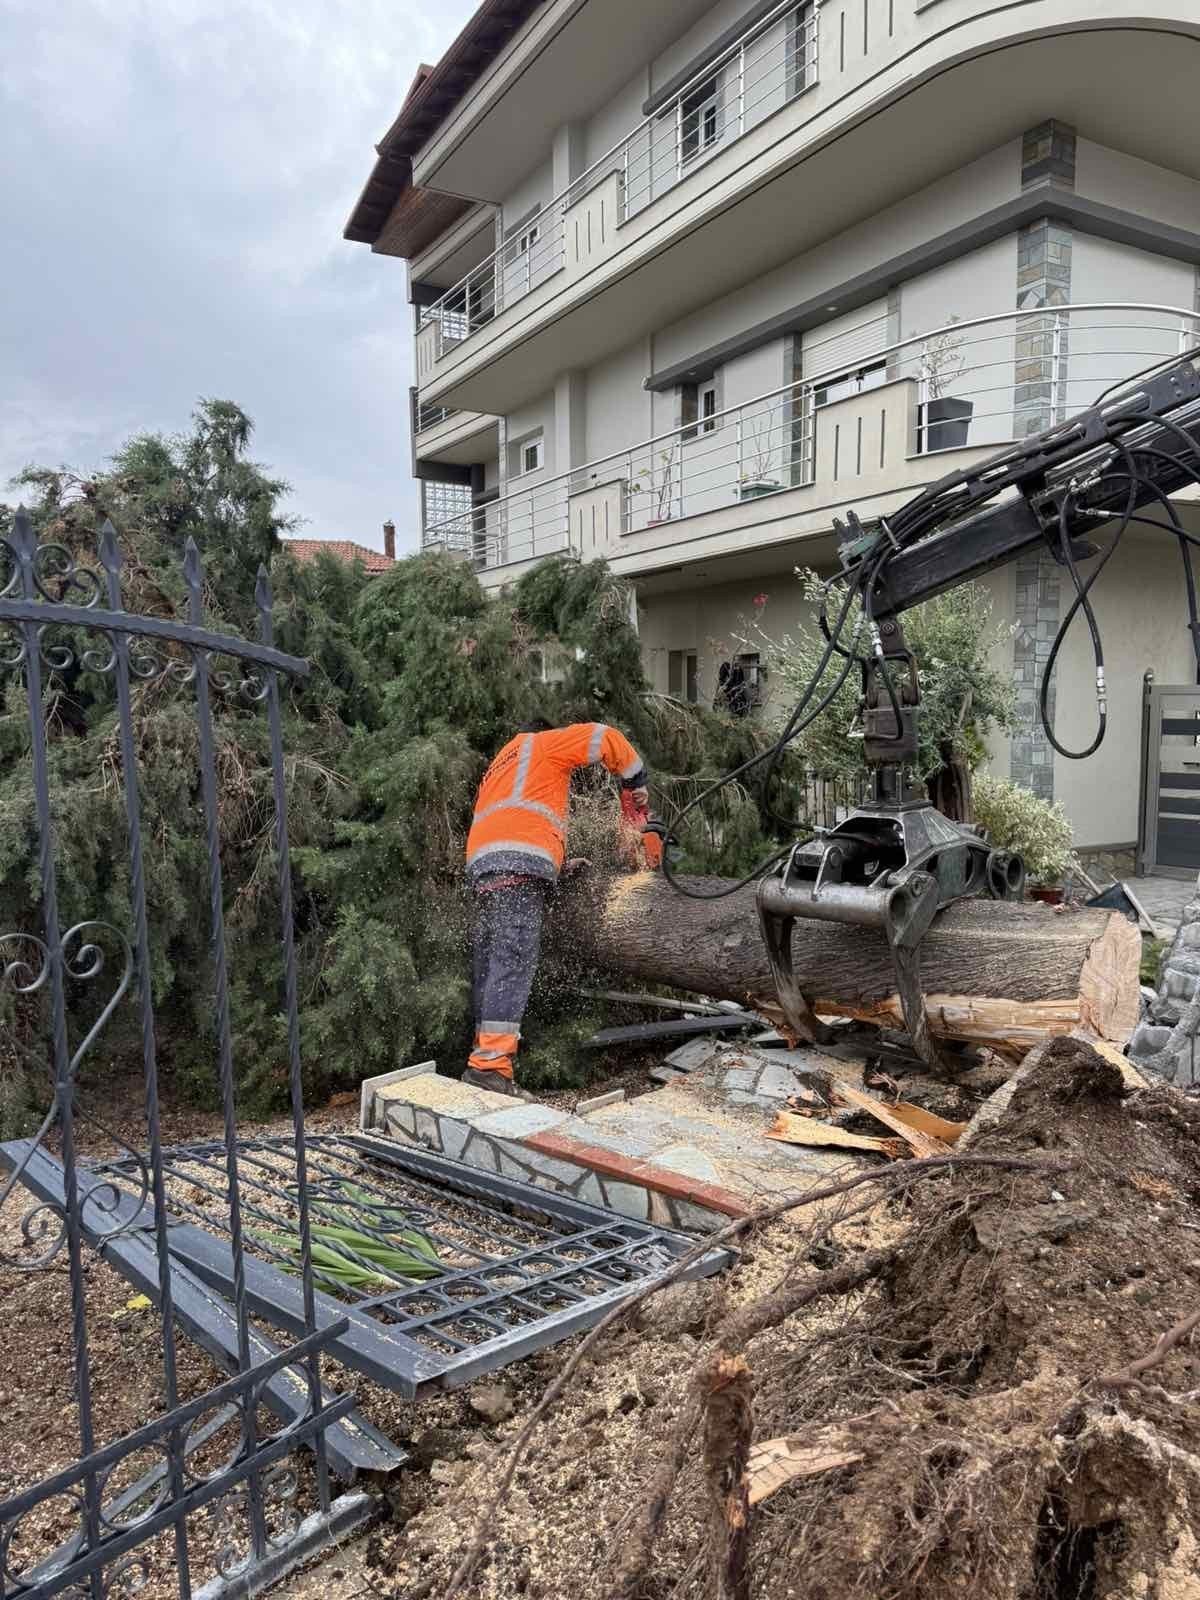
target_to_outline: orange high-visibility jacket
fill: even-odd
[[[621,780],[624,787],[639,787],[646,781],[641,757],[620,731],[600,723],[582,723],[543,732],[520,734],[506,744],[489,767],[480,786],[466,852],[468,877],[474,879],[490,873],[511,873],[554,880],[563,864],[571,774],[579,767],[600,763]]]

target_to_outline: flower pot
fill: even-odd
[[[660,517],[651,517],[646,520],[646,527],[656,527],[674,520],[669,516],[664,516]]]
[[[766,480],[750,480],[739,484],[739,499],[743,501],[753,499],[776,492],[783,486],[776,481]]]
[[[973,401],[951,397],[943,397],[926,402],[921,408],[924,440],[923,452],[965,447],[967,443],[970,424],[973,413]]]
[[[1050,905],[1061,905],[1064,900],[1064,889],[1060,886],[1056,887],[1037,885],[1027,887],[1028,898]]]

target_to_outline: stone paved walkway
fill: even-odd
[[[486,1171],[532,1183],[641,1221],[703,1232],[720,1226],[764,1197],[809,1184],[854,1160],[844,1150],[819,1150],[767,1140],[764,1133],[787,1098],[800,1090],[805,1068],[861,1082],[862,1063],[833,1059],[816,1050],[763,1052],[710,1039],[694,1040],[668,1058],[674,1069],[663,1087],[631,1100],[610,1096],[579,1106],[574,1114],[537,1103],[520,1104],[440,1075],[432,1062],[364,1085],[362,1125]]]
[[[1180,879],[1158,876],[1130,878],[1127,885],[1159,928],[1159,936],[1170,939],[1183,920],[1183,910],[1197,894],[1197,880],[1193,877]]]

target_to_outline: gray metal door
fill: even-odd
[[[1150,686],[1147,697],[1142,828],[1139,865],[1141,871],[1186,878],[1200,872],[1200,686]]]

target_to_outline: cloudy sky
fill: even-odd
[[[255,455],[292,484],[291,509],[305,518],[307,536],[348,537],[378,548],[382,520],[393,516],[402,542],[414,540],[416,504],[407,469],[407,398],[411,375],[411,324],[402,263],[341,240],[342,228],[420,60],[435,61],[474,8],[473,0],[0,0],[0,287],[0,499],[13,473],[30,461],[95,469],[132,431],[181,429],[199,395],[234,399],[256,420]]]

